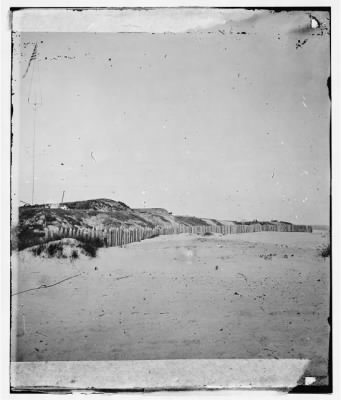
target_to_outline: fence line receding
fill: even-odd
[[[82,239],[98,239],[102,241],[105,246],[124,246],[131,243],[140,241],[161,235],[169,235],[185,233],[201,234],[210,233],[217,233],[225,235],[230,234],[270,231],[285,232],[312,232],[312,227],[307,225],[286,225],[264,224],[254,223],[256,224],[222,225],[215,225],[193,226],[184,225],[180,224],[175,226],[150,228],[148,227],[141,227],[100,229],[95,227],[91,228],[87,228],[67,227],[63,226],[51,228],[45,228],[45,239],[69,238]]]

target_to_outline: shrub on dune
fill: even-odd
[[[328,244],[323,247],[319,249],[319,254],[318,252],[319,256],[320,256],[324,258],[330,257],[331,253],[331,249],[330,244]]]
[[[94,238],[82,239],[78,240],[70,238],[62,238],[64,239],[42,243],[31,248],[31,252],[32,252],[34,256],[38,256],[52,258],[70,258],[71,260],[75,260],[79,258],[81,254],[91,257],[96,257],[98,248],[104,247],[104,242],[98,238]]]
[[[77,259],[79,258],[79,254],[78,254],[77,250],[74,249],[71,254],[70,258],[73,260]]]
[[[98,248],[103,247],[104,247],[104,243],[98,238],[93,238],[95,239],[82,239],[79,244],[78,247],[82,249],[85,253],[87,255],[91,257],[96,257]]]

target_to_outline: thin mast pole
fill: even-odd
[[[32,147],[33,145],[32,162],[32,206],[34,203],[34,198],[35,180],[35,146],[36,128],[36,103],[34,106],[33,129],[33,142]]]
[[[35,150],[36,142],[36,122],[37,114],[36,116],[37,107],[41,102],[41,92],[37,94],[37,88],[33,86],[35,82],[33,82],[35,78],[35,66],[37,58],[37,44],[36,42],[25,73],[22,78],[25,78],[29,71],[31,63],[33,62],[30,83],[28,99],[29,103],[33,104],[33,126],[32,159],[32,196],[31,201],[33,206],[34,202],[35,180],[35,156],[36,148]],[[38,75],[39,85],[40,89],[40,81]],[[39,69],[37,72],[39,73]],[[39,97],[40,94],[40,99]]]

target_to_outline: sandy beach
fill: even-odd
[[[327,377],[329,336],[329,258],[323,259],[317,255],[317,248],[328,241],[327,232],[296,233],[262,232],[223,236],[219,235],[205,236],[186,234],[159,237],[128,245],[124,248],[102,248],[95,259],[83,257],[75,261],[34,257],[29,250],[21,251],[12,263],[12,294],[45,285],[49,286],[12,296],[12,361],[179,359],[224,358],[306,358],[311,360],[306,376]]]

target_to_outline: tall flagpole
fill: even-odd
[[[41,84],[38,75],[38,82],[35,82],[37,73],[39,75],[38,65],[36,69],[35,66],[38,53],[38,47],[36,42],[34,48],[30,58],[25,72],[23,76],[23,80],[28,74],[30,69],[31,69],[29,93],[28,98],[28,103],[31,103],[33,106],[33,128],[32,151],[32,188],[31,199],[32,205],[34,204],[35,186],[35,170],[36,134],[36,130],[37,108],[42,102],[40,88],[36,86]],[[32,63],[32,68],[30,68]]]
[[[33,147],[32,156],[32,206],[34,203],[34,198],[35,180],[35,147],[36,129],[36,111],[37,109],[35,104],[34,107],[33,126],[33,138],[32,149]]]

